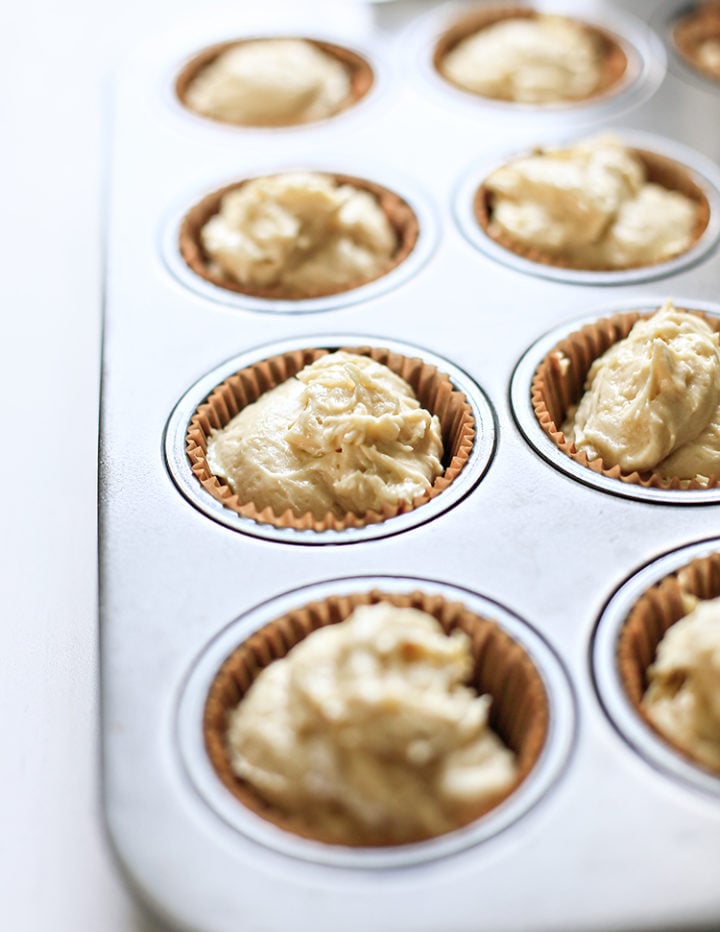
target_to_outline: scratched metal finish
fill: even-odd
[[[557,469],[525,440],[511,409],[510,382],[519,360],[546,332],[609,309],[651,306],[667,298],[720,311],[720,256],[712,243],[693,266],[660,268],[649,281],[554,281],[497,261],[465,236],[457,196],[473,168],[503,154],[606,129],[644,134],[691,149],[703,165],[720,161],[720,87],[692,78],[676,63],[665,69],[665,35],[650,36],[640,20],[665,30],[669,5],[636,0],[615,8],[602,3],[542,4],[602,23],[638,45],[638,84],[599,106],[516,112],[443,87],[426,63],[433,36],[462,9],[403,1],[376,5],[328,4],[320,13],[229,10],[221,19],[169,24],[167,32],[143,45],[118,76],[110,153],[101,466],[101,616],[105,802],[111,836],[132,884],[156,912],[177,928],[277,932],[471,932],[490,930],[601,930],[717,927],[720,920],[720,781],[687,781],[634,748],[607,715],[594,687],[592,638],[597,619],[616,589],[641,566],[678,547],[718,536],[720,505],[634,500],[588,484]],[[247,631],[290,590],[361,576],[421,579],[427,588],[458,587],[497,609],[496,616],[548,653],[548,680],[562,732],[542,785],[531,786],[528,804],[463,843],[367,863],[313,854],[250,831],[195,779],[204,764],[196,730],[201,674],[229,633]],[[194,384],[231,358],[289,341],[311,345],[327,333],[409,344],[449,362],[480,388],[495,414],[496,443],[488,468],[461,501],[387,537],[320,546],[254,537],[210,518],[181,494],[167,467],[165,430],[178,403]],[[387,287],[361,289],[351,300],[272,312],[191,286],[167,251],[179,211],[223,182],[290,167],[317,167],[374,179],[416,197],[428,247],[421,263]],[[377,67],[377,88],[357,109],[313,127],[264,131],[228,128],[186,114],[171,96],[172,77],[184,59],[207,43],[274,30],[278,33],[326,36],[365,52]],[[607,663],[607,650],[594,651],[597,663]]]

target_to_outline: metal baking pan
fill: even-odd
[[[645,132],[692,153],[703,166],[720,159],[720,89],[667,65],[668,8],[652,2],[537,4],[606,25],[637,49],[636,83],[599,105],[514,113],[445,87],[427,63],[433,37],[466,8],[404,0],[398,3],[226,11],[173,25],[138,49],[117,78],[107,216],[107,268],[102,406],[100,529],[104,796],[110,836],[137,894],[172,927],[207,931],[310,932],[470,932],[492,930],[716,929],[720,921],[720,798],[627,739],[623,724],[597,689],[612,680],[611,653],[593,640],[598,619],[623,583],[662,554],[717,536],[719,509],[713,501],[650,501],[610,494],[556,468],[547,452],[526,442],[517,364],[545,334],[606,310],[656,306],[669,297],[688,306],[713,306],[720,290],[720,256],[713,242],[690,264],[671,264],[651,281],[621,278],[613,283],[551,279],[501,260],[467,239],[461,193],[478,166],[533,145],[611,129],[620,133]],[[198,732],[198,711],[213,662],[279,605],[340,586],[362,585],[381,575],[389,586],[413,585],[457,592],[537,646],[558,711],[550,759],[527,797],[462,838],[436,843],[430,856],[347,858],[347,852],[311,854],[292,840],[258,833],[208,770]],[[326,344],[339,339],[409,345],[449,363],[456,375],[479,390],[486,458],[459,499],[385,535],[308,547],[302,540],[259,536],[212,514],[182,488],[184,463],[173,439],[187,413],[182,402],[236,358],[259,358],[266,346]],[[172,250],[179,210],[221,183],[258,172],[316,165],[398,186],[418,205],[423,253],[392,282],[298,311],[227,299],[192,281]],[[365,53],[377,71],[376,87],[356,109],[321,124],[288,130],[243,130],[203,120],[184,111],[172,95],[173,78],[188,56],[217,41],[272,32],[326,38]]]

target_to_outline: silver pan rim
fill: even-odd
[[[695,150],[668,138],[649,133],[610,128],[628,147],[645,149],[674,160],[689,170],[694,182],[701,188],[709,204],[710,216],[707,228],[693,246],[684,253],[669,260],[638,268],[602,271],[568,269],[530,260],[518,255],[496,242],[482,229],[475,216],[473,203],[477,190],[490,173],[510,160],[531,153],[533,146],[518,147],[501,155],[497,153],[473,164],[462,176],[453,196],[453,207],[456,221],[466,239],[485,256],[516,271],[536,277],[570,284],[592,286],[615,286],[636,284],[670,276],[697,265],[711,253],[720,238],[720,168]],[[542,148],[564,148],[586,138],[586,134],[575,134],[571,137],[544,142]]]

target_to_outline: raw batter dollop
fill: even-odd
[[[635,324],[627,337],[612,346],[591,365],[581,401],[562,426],[563,434],[591,458],[601,456],[607,466],[619,465],[625,472],[655,469],[666,477],[692,478],[720,475],[720,352],[717,335],[700,316],[678,310],[668,301],[656,314]]]
[[[228,740],[234,770],[272,804],[341,843],[358,843],[368,837],[398,843],[449,831],[466,821],[472,811],[498,800],[511,788],[517,776],[514,756],[488,727],[489,696],[480,696],[464,684],[473,668],[468,636],[457,629],[448,637],[434,618],[421,611],[380,603],[357,608],[345,621],[316,630],[261,673],[230,718]]]
[[[602,51],[594,35],[580,24],[562,17],[541,14],[530,18],[521,17],[505,19],[487,26],[459,42],[443,59],[440,70],[454,83],[483,97],[526,103],[552,103],[587,98],[597,89],[601,78]]]
[[[681,52],[693,66],[712,79],[720,80],[720,0],[708,0],[706,2],[698,4],[679,20],[674,31],[675,40]]]
[[[646,181],[643,162],[612,136],[603,136],[581,142],[567,149],[541,151],[512,161],[493,172],[485,181],[485,186],[493,195],[492,214],[489,233],[506,237],[523,247],[535,247],[548,255],[586,269],[627,268],[651,264],[669,259],[687,250],[693,243],[698,214],[698,204],[683,194]]]
[[[348,184],[338,184],[329,176],[313,173],[288,173],[254,179],[224,195],[219,212],[206,223],[201,232],[202,244],[216,271],[244,285],[257,288],[281,288],[286,292],[300,295],[358,284],[381,275],[390,263],[398,245],[396,232],[377,199],[370,193]]]
[[[649,686],[643,699],[642,705],[657,729],[707,767],[720,771],[720,598],[703,601],[687,596],[689,613],[668,629],[658,647],[655,663],[648,670]]]
[[[340,61],[307,41],[294,39],[259,39],[241,43],[229,48],[199,72],[189,86],[185,95],[188,106],[197,112],[226,122],[254,126],[279,126],[318,120],[336,113],[344,104],[350,93],[350,78],[347,70]]]
[[[720,39],[708,39],[700,44],[697,51],[697,58],[698,62],[702,68],[720,80]]]
[[[435,478],[442,473],[442,438],[439,420],[422,407],[408,384],[387,367],[364,355],[341,352],[325,355],[242,410],[225,428],[213,432],[208,441],[207,460],[213,474],[223,477],[243,501],[252,501],[259,510],[269,506],[279,516],[290,508],[298,517],[310,511],[320,520],[329,512],[341,517],[349,512],[361,515],[389,504],[407,503],[428,490]]]

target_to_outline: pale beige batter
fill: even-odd
[[[199,72],[186,90],[186,103],[197,112],[226,122],[254,126],[285,125],[319,120],[335,113],[343,106],[350,94],[350,76],[343,64],[311,43],[296,39],[259,39],[241,43],[226,50]]]
[[[648,670],[649,686],[641,704],[658,730],[700,762],[713,769],[720,770],[720,598],[704,601],[687,596],[689,613],[669,628],[659,645],[655,662]]]
[[[504,19],[483,28],[459,42],[442,60],[441,71],[454,83],[484,97],[526,103],[555,103],[586,98],[596,90],[601,79],[602,50],[592,33],[581,24],[558,16],[540,15],[530,18],[521,17]]]
[[[420,611],[383,603],[358,608],[346,621],[319,629],[295,646],[286,657],[265,668],[230,718],[228,741],[234,771],[281,811],[298,816],[306,826],[347,844],[370,836],[396,843],[446,832],[463,823],[472,812],[499,799],[512,788],[517,775],[514,756],[488,727],[489,696],[479,696],[464,684],[472,668],[468,637],[458,630],[447,636],[434,618]]]
[[[278,288],[301,295],[359,284],[377,277],[387,269],[398,246],[396,232],[377,199],[370,193],[348,184],[338,184],[328,175],[298,172],[256,178],[223,196],[219,212],[209,220],[201,230],[202,245],[212,261],[212,270],[253,288]]]
[[[657,263],[682,253],[692,245],[696,229],[698,206],[693,200],[680,193],[646,181],[643,162],[612,136],[603,136],[584,141],[566,149],[541,151],[512,161],[493,172],[485,181],[485,187],[494,195],[490,231],[494,235],[506,236],[519,246],[538,249],[550,256],[569,260],[581,268],[626,268]]]
[[[706,40],[699,45],[697,51],[697,60],[699,65],[719,79],[720,79],[720,39],[715,38]]]
[[[589,371],[583,397],[561,428],[567,440],[574,441],[576,448],[585,451],[590,459],[601,456],[606,466],[618,465],[626,472],[655,469],[666,477],[692,478],[720,475],[720,352],[717,335],[700,317],[677,309],[668,301],[655,315],[634,325],[627,338],[616,343],[594,362]]]
[[[338,352],[323,356],[284,383],[262,395],[208,439],[207,460],[213,473],[224,478],[244,502],[252,501],[259,510],[269,506],[279,516],[289,509],[299,516],[309,512],[321,520],[329,511],[339,517],[349,512],[360,515],[411,500],[428,490],[435,478],[442,474],[442,440],[439,419],[420,406],[410,386],[390,369],[363,355]]]

